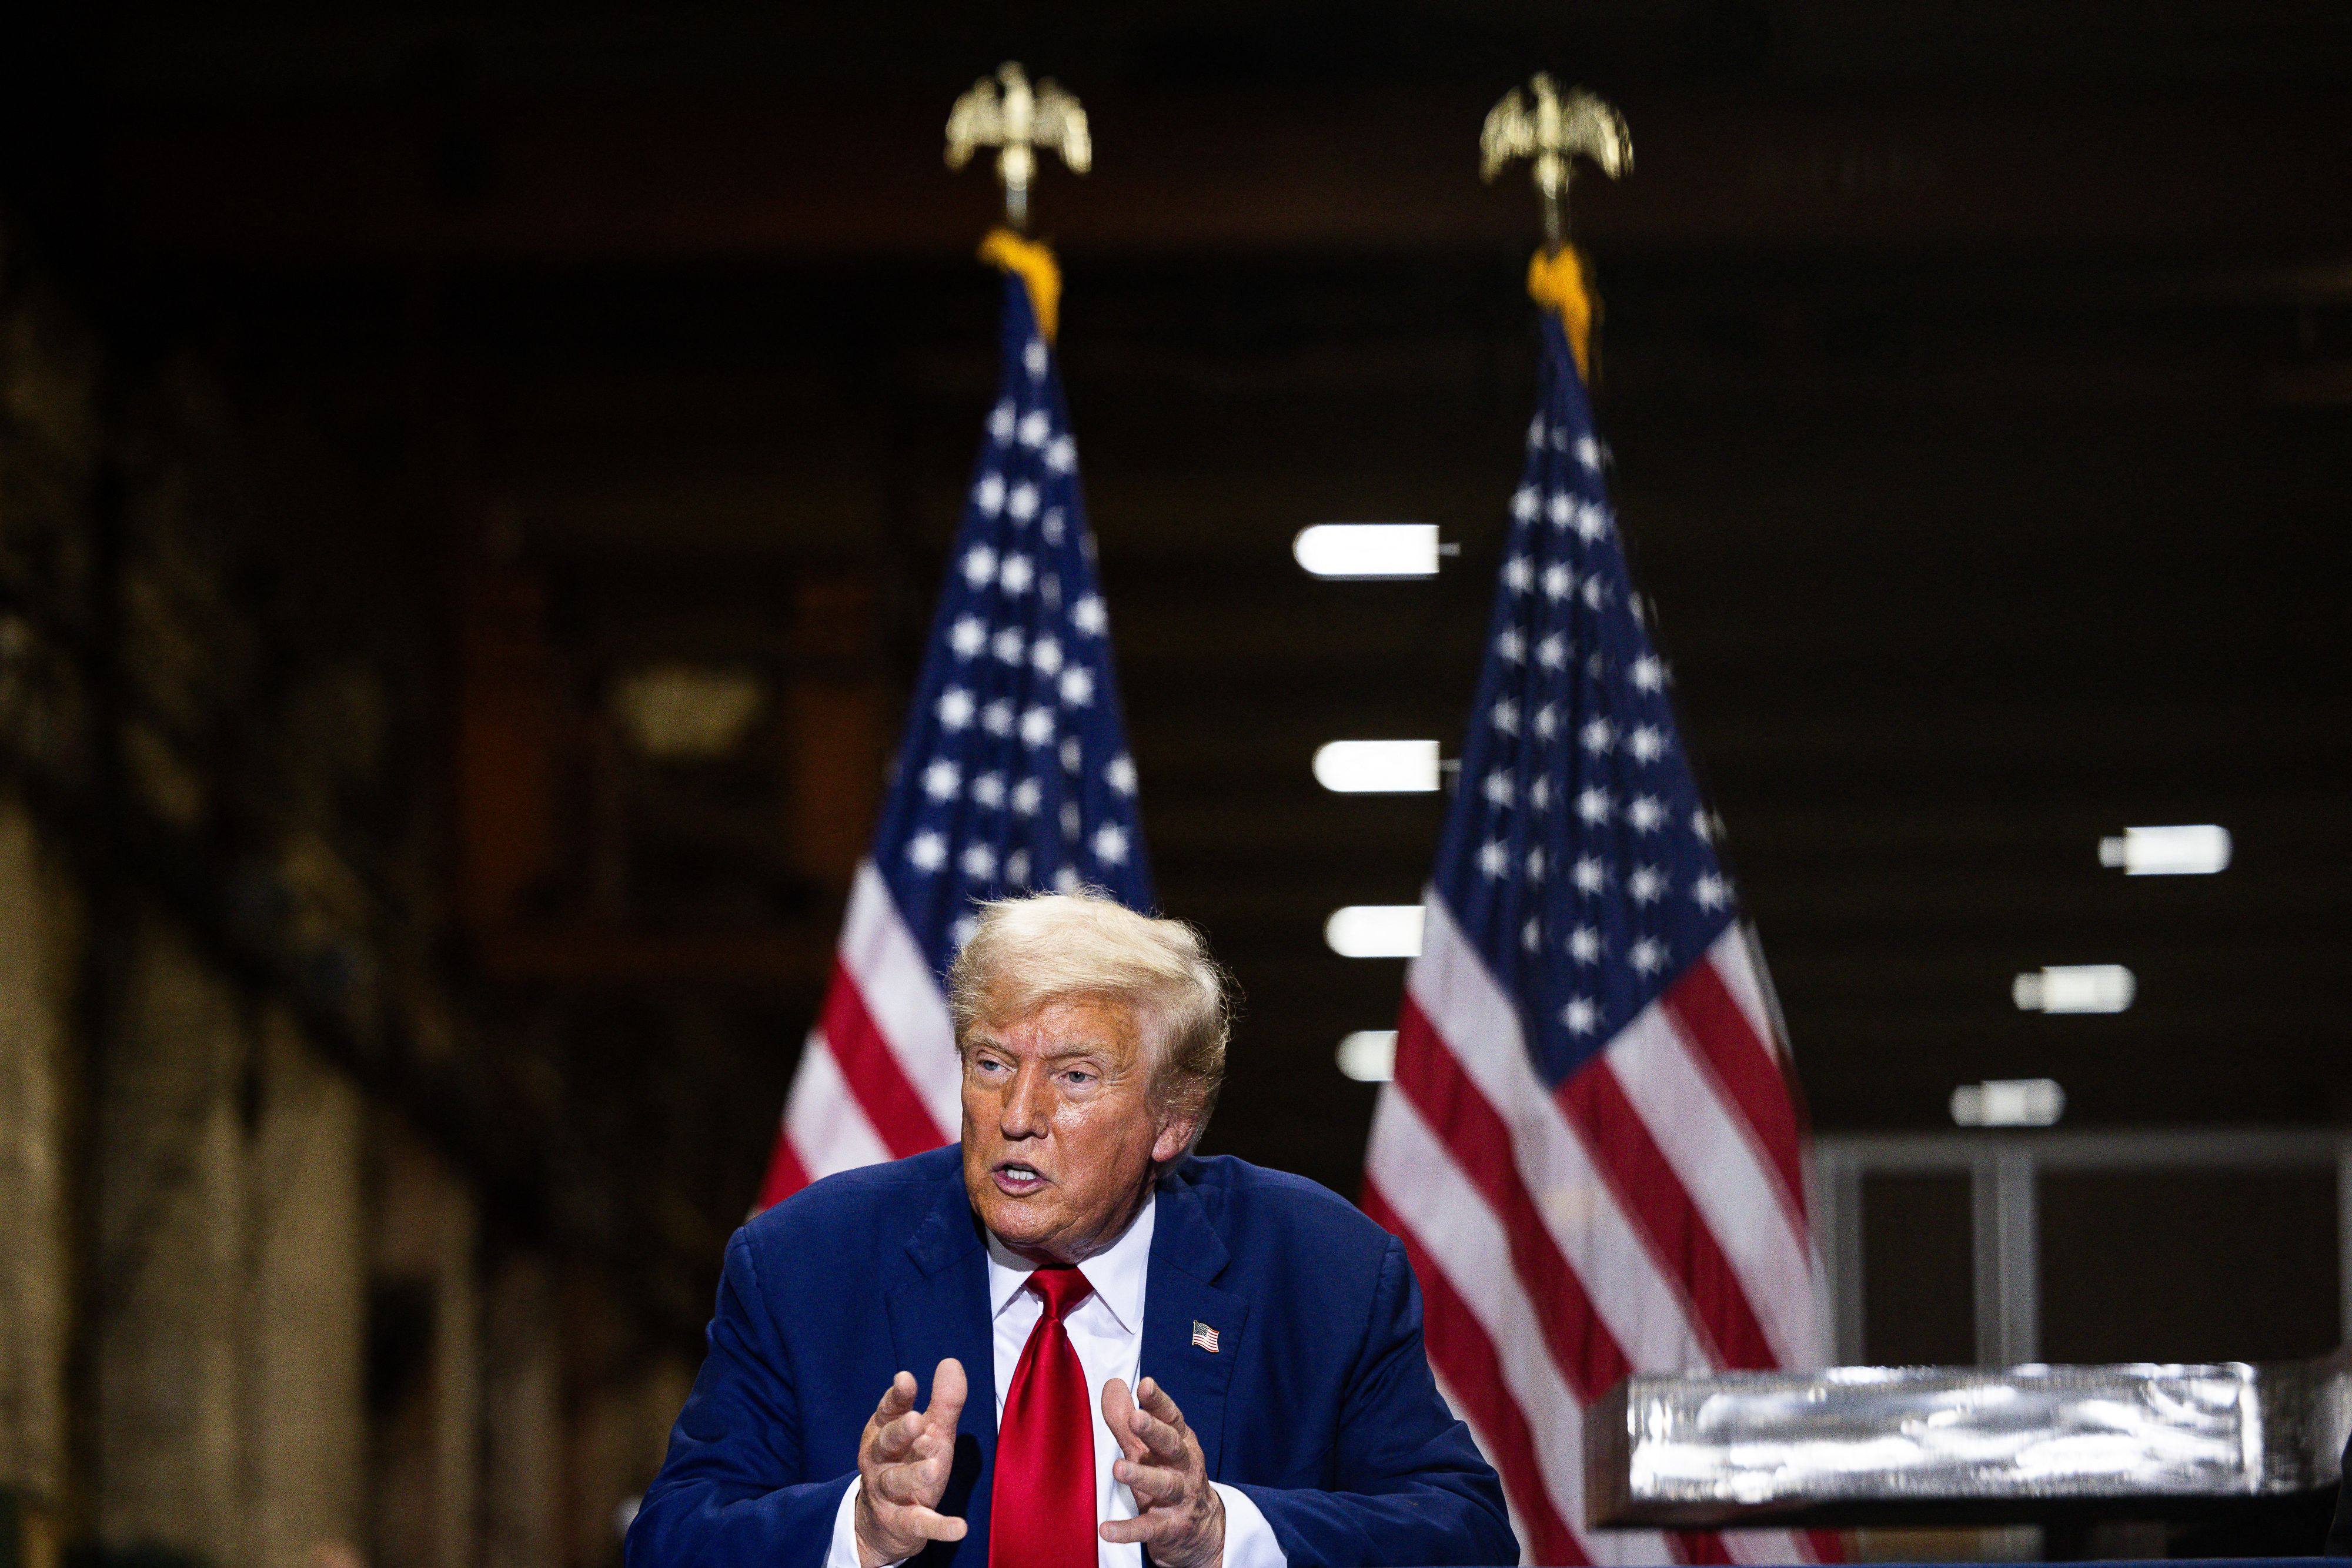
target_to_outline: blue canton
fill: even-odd
[[[955,542],[874,850],[876,865],[933,969],[942,974],[971,929],[974,903],[1019,892],[1096,887],[1140,910],[1153,904],[1139,819],[1136,773],[1126,741],[1112,668],[1107,617],[1077,479],[1076,451],[1055,360],[1021,280],[1006,277],[1000,383]]]
[[[1606,494],[1589,402],[1558,318],[1544,315],[1540,400],[1530,431],[1475,705],[1434,876],[1435,892],[1518,1007],[1538,1071],[1555,1085],[1616,1036],[1731,925],[1734,906],[1665,693],[1666,674],[1645,632]]]

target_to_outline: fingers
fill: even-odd
[[[908,1454],[898,1459],[881,1459],[861,1469],[867,1488],[878,1498],[889,1501],[929,1506],[938,1500],[949,1470],[952,1453],[952,1437],[926,1428],[910,1443]]]
[[[893,1442],[892,1434],[900,1430],[904,1418],[911,1410],[917,1388],[911,1374],[902,1371],[895,1375],[891,1384],[883,1395],[867,1424],[868,1440],[887,1444]]]
[[[872,1455],[877,1462],[890,1464],[902,1462],[914,1453],[919,1440],[930,1430],[929,1425],[920,1412],[908,1411],[872,1431]]]
[[[912,1374],[902,1370],[897,1374],[878,1403],[873,1419],[876,1424],[886,1425],[912,1408],[918,1389]]]
[[[871,1463],[896,1463],[906,1456],[916,1435],[925,1428],[921,1417],[911,1409],[917,1387],[912,1375],[901,1370],[878,1402],[860,1443],[860,1468]]]
[[[968,1379],[959,1361],[951,1357],[941,1360],[935,1370],[932,1381],[929,1404],[925,1414],[930,1426],[951,1435],[957,1428],[968,1395]]]
[[[952,1433],[943,1434],[924,1426],[912,1447],[919,1458],[909,1463],[875,1464],[861,1456],[862,1486],[857,1493],[856,1530],[861,1561],[896,1562],[911,1556],[930,1542],[957,1542],[966,1537],[967,1521],[940,1514],[936,1510],[952,1448]],[[902,1416],[887,1428],[895,1431],[908,1416]]]
[[[1123,1426],[1113,1424],[1114,1433],[1132,1436],[1146,1450],[1144,1454],[1129,1453],[1129,1458],[1150,1458],[1164,1463],[1181,1463],[1186,1454],[1186,1434],[1181,1412],[1171,1400],[1150,1378],[1142,1382],[1143,1405],[1129,1412]]]
[[[966,1520],[940,1514],[928,1506],[886,1503],[879,1510],[879,1521],[887,1531],[902,1539],[914,1538],[928,1541],[955,1542],[962,1540],[969,1527]]]
[[[1137,1390],[1139,1405],[1160,1420],[1181,1429],[1183,1425],[1183,1416],[1176,1403],[1153,1378],[1143,1378]]]
[[[1154,1539],[1162,1532],[1163,1527],[1147,1513],[1127,1519],[1105,1521],[1098,1526],[1098,1535],[1103,1541],[1115,1543],[1132,1543]]]
[[[1176,1500],[1186,1492],[1187,1479],[1183,1472],[1176,1469],[1135,1463],[1122,1459],[1114,1464],[1114,1478],[1126,1485],[1134,1495],[1139,1511],[1147,1511],[1153,1506]]]
[[[1116,1543],[1157,1543],[1181,1531],[1184,1527],[1173,1515],[1164,1512],[1155,1513],[1148,1511],[1128,1519],[1106,1521],[1097,1526],[1100,1539]]]
[[[1133,1458],[1168,1464],[1181,1463],[1186,1454],[1182,1431],[1138,1410],[1132,1416],[1129,1429],[1142,1451],[1129,1455]]]
[[[1136,1403],[1125,1380],[1114,1377],[1107,1381],[1103,1387],[1102,1405],[1105,1422],[1129,1460],[1139,1460],[1148,1457],[1150,1449],[1134,1432],[1132,1424],[1138,1413]]]
[[[1105,1385],[1104,1415],[1126,1456],[1113,1465],[1114,1478],[1129,1489],[1139,1511],[1133,1519],[1105,1522],[1100,1528],[1101,1540],[1119,1543],[1166,1544],[1192,1529],[1191,1506],[1206,1484],[1201,1471],[1201,1458],[1174,1400],[1153,1379],[1144,1378],[1131,1395],[1124,1383],[1114,1379]]]
[[[877,1504],[901,1506],[928,1506],[918,1465],[893,1464],[878,1468],[864,1479],[866,1489]]]

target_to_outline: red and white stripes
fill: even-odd
[[[785,1103],[781,1134],[758,1203],[763,1208],[827,1174],[931,1149],[954,1139],[960,1121],[960,1071],[946,1000],[877,872],[866,861],[856,874],[824,1009],[807,1043]]]
[[[1800,1368],[1820,1364],[1824,1339],[1801,1185],[1800,1126],[1761,986],[1736,926],[1606,1048],[1554,1090],[1538,1077],[1512,1004],[1433,890],[1421,955],[1409,972],[1393,1082],[1381,1097],[1367,1158],[1366,1208],[1405,1240],[1425,1295],[1430,1359],[1450,1397],[1499,1469],[1533,1562],[1806,1561],[1809,1544],[1782,1531],[1716,1536],[1591,1530],[1583,1509],[1582,1411],[1628,1373],[1710,1368]]]

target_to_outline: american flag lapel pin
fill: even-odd
[[[1192,1343],[1196,1347],[1201,1348],[1211,1354],[1219,1354],[1219,1331],[1196,1319],[1192,1325]]]

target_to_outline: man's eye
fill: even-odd
[[[1093,1072],[1083,1070],[1072,1070],[1065,1073],[1066,1080],[1081,1086],[1093,1082],[1097,1077]]]

